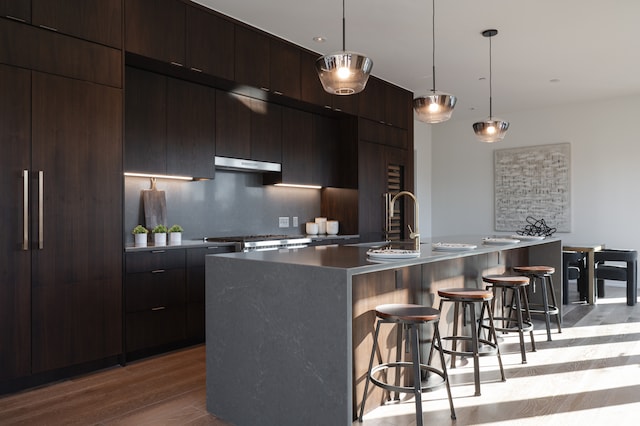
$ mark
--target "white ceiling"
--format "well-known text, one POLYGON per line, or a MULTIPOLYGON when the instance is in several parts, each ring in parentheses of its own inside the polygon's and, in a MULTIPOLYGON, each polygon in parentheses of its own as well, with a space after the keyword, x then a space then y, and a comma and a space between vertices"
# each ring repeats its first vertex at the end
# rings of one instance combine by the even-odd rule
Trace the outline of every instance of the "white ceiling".
MULTIPOLYGON (((436 89, 454 94, 459 98, 454 117, 487 117, 489 112, 489 41, 480 34, 485 29, 496 28, 500 33, 492 39, 493 61, 493 115, 508 119, 508 112, 530 109, 552 104, 560 104, 640 94, 640 0, 436 0, 436 89)), ((410 90, 420 96, 432 87, 432 57, 431 0, 346 0, 346 49, 366 54, 374 63, 372 74, 410 90)), ((342 0, 193 0, 201 4, 311 50, 324 54, 342 50, 342 0), (326 37, 325 43, 313 42, 315 36, 326 37)))

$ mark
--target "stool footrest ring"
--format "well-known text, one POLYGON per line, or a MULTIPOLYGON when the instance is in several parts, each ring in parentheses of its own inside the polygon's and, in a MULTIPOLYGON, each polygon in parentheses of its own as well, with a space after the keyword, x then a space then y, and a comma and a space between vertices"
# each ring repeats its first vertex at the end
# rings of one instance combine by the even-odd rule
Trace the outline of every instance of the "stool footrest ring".
MULTIPOLYGON (((527 320, 523 320, 523 325, 521 330, 517 325, 510 327, 500 327, 496 325, 494 327, 496 331, 500 331, 504 333, 515 332, 513 333, 522 332, 528 332, 534 329, 533 323, 527 320)), ((494 317, 494 325, 500 321, 507 322, 517 323, 517 319, 512 318, 508 317, 494 317)), ((490 326, 485 324, 481 324, 482 329, 490 329, 490 326)))
MULTIPOLYGON (((392 392, 411 393, 415 393, 415 388, 412 386, 399 386, 390 384, 377 379, 374 375, 379 372, 393 368, 406 368, 413 369, 413 362, 390 362, 386 363, 380 364, 373 368, 369 376, 371 381, 377 386, 392 392)), ((421 384, 421 392, 425 392, 432 391, 441 387, 445 384, 445 377, 443 371, 425 364, 420 364, 420 370, 433 373, 439 377, 435 382, 428 379, 426 385, 424 381, 421 384)))
MULTIPOLYGON (((546 314, 543 306, 530 304, 529 306, 530 308, 529 310, 531 314, 544 315, 546 314), (535 306, 535 308, 531 307, 535 306)), ((551 315, 555 315, 559 314, 559 308, 556 306, 552 305, 548 305, 548 309, 546 312, 548 312, 550 316, 551 315)))

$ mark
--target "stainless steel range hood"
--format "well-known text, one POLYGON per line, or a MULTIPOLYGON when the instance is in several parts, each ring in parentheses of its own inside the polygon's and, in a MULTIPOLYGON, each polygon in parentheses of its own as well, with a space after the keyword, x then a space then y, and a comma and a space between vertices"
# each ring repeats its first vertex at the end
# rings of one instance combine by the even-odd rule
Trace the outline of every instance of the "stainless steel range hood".
POLYGON ((277 173, 281 172, 281 164, 277 163, 268 162, 251 160, 226 157, 215 156, 215 165, 216 169, 249 172, 256 172, 260 173, 269 172, 273 172, 277 173))

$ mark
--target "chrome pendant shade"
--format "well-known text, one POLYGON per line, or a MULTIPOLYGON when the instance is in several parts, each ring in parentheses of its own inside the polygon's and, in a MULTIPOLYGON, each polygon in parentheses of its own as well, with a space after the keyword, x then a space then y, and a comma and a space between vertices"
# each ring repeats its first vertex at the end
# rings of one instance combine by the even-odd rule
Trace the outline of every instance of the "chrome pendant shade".
POLYGON ((433 85, 430 93, 414 99, 413 104, 414 110, 416 114, 416 118, 420 121, 432 124, 440 123, 446 121, 451 117, 457 98, 453 95, 435 90, 435 0, 432 0, 432 77, 433 85))
POLYGON ((509 127, 509 123, 498 118, 492 117, 492 71, 491 60, 492 56, 491 45, 491 38, 499 33, 497 29, 489 29, 482 32, 482 36, 489 38, 489 52, 490 74, 489 83, 490 87, 489 108, 489 118, 486 120, 474 123, 473 126, 474 131, 479 141, 488 143, 499 142, 504 138, 509 127))
POLYGON ((373 64, 371 59, 359 53, 346 51, 345 46, 345 0, 343 0, 342 37, 342 51, 326 55, 317 59, 315 65, 317 73, 325 91, 332 94, 341 95, 349 95, 361 92, 366 86, 373 64))

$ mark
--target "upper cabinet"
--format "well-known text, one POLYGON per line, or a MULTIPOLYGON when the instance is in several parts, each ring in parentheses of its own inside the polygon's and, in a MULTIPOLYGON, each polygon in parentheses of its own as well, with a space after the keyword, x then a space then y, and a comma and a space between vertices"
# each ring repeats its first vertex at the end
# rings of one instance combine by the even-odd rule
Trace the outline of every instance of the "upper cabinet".
POLYGON ((31 0, 0 0, 0 16, 25 22, 31 22, 31 0))
POLYGON ((126 51, 181 66, 185 66, 185 23, 186 5, 178 0, 126 0, 125 5, 125 47, 126 51))
POLYGON ((193 70, 201 72, 230 80, 234 80, 234 23, 191 6, 186 6, 187 29, 186 42, 186 65, 193 70))
POLYGON ((282 161, 281 150, 282 126, 282 108, 277 105, 230 92, 218 91, 216 106, 216 155, 221 156, 279 163, 282 161))
POLYGON ((32 16, 31 22, 36 25, 63 33, 120 49, 122 48, 122 0, 33 0, 31 4, 32 16))
POLYGON ((214 174, 215 136, 215 89, 141 70, 127 66, 126 70, 125 121, 125 171, 130 172, 192 176, 198 178, 212 178, 214 174))
POLYGON ((410 128, 410 120, 412 120, 412 93, 408 91, 393 85, 371 75, 368 81, 365 90, 359 94, 359 116, 384 124, 406 129, 410 128))
POLYGON ((239 83, 249 85, 277 95, 284 95, 296 99, 300 97, 300 53, 297 47, 276 39, 266 34, 241 25, 235 25, 235 81, 239 83))

